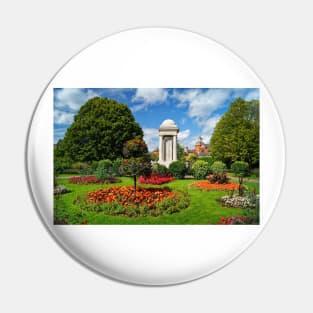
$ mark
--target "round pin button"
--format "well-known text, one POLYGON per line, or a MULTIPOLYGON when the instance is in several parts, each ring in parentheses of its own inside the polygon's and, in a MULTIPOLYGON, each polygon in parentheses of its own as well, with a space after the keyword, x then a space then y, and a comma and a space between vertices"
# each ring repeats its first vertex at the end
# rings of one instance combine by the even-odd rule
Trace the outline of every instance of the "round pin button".
POLYGON ((278 199, 283 179, 285 162, 285 149, 282 129, 278 113, 269 93, 257 75, 233 52, 212 40, 191 32, 167 28, 143 28, 118 33, 100 40, 77 54, 62 67, 47 86, 38 103, 30 125, 27 149, 27 168, 29 184, 35 204, 44 224, 58 243, 75 259, 88 268, 107 277, 130 283, 148 285, 164 285, 182 283, 202 277, 218 270, 240 255, 256 238, 269 220, 278 199))

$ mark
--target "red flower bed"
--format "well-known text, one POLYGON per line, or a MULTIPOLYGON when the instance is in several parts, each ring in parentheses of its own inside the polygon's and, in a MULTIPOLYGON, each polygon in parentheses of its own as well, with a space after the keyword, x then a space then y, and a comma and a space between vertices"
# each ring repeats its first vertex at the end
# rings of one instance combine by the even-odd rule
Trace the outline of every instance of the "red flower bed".
POLYGON ((248 217, 242 216, 232 216, 228 217, 221 217, 218 223, 216 224, 223 225, 229 225, 244 224, 248 224, 249 222, 249 221, 248 217))
POLYGON ((195 182, 190 185, 193 186, 194 186, 199 188, 203 190, 234 190, 239 188, 239 184, 233 183, 220 184, 216 183, 211 183, 206 181, 202 181, 200 182, 195 182))
POLYGON ((171 181, 174 180, 174 177, 170 175, 166 175, 155 174, 151 174, 151 176, 150 177, 140 176, 139 181, 139 183, 144 184, 149 184, 160 185, 171 181))
POLYGON ((119 181, 115 178, 113 178, 105 180, 100 180, 95 177, 97 176, 93 176, 91 175, 89 176, 76 176, 72 177, 69 179, 69 183, 76 184, 94 184, 109 183, 113 183, 119 181))
POLYGON ((159 202, 167 198, 174 198, 176 194, 167 189, 155 188, 140 188, 140 187, 136 189, 136 196, 134 192, 134 187, 130 186, 122 186, 120 187, 114 187, 102 189, 92 192, 88 193, 87 197, 90 203, 107 202, 111 203, 116 202, 125 206, 131 206, 146 205, 150 208, 154 208, 157 202, 159 202))

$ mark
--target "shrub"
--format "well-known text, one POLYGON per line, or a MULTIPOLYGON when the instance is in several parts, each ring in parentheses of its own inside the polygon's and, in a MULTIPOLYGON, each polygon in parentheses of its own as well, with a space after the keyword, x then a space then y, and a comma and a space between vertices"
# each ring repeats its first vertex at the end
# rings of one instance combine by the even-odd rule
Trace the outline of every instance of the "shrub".
POLYGON ((82 170, 84 168, 90 166, 86 163, 82 162, 76 162, 72 164, 71 167, 73 169, 78 170, 82 170))
POLYGON ((210 156, 206 156, 202 157, 199 157, 199 160, 202 160, 208 163, 209 169, 209 173, 212 173, 212 166, 215 161, 214 157, 210 156))
POLYGON ((91 163, 91 167, 94 174, 97 169, 98 165, 98 163, 100 162, 96 161, 92 161, 91 163))
POLYGON ((165 166, 158 163, 154 163, 152 167, 152 173, 160 176, 166 176, 171 173, 170 172, 169 169, 165 166))
POLYGON ((88 175, 92 174, 92 168, 88 163, 80 162, 76 162, 71 165, 71 173, 76 173, 84 175, 88 175))
POLYGON ((222 174, 226 172, 227 168, 225 164, 223 162, 219 161, 215 161, 212 165, 211 169, 214 174, 222 174))
POLYGON ((228 178, 226 174, 227 167, 226 166, 223 162, 219 161, 215 161, 212 165, 211 169, 213 173, 210 175, 209 175, 208 179, 210 183, 215 183, 222 184, 227 183, 229 179, 228 178))
POLYGON ((114 160, 113 163, 113 168, 114 174, 115 172, 117 176, 120 174, 121 170, 122 163, 123 159, 122 158, 118 158, 114 160))
POLYGON ((55 175, 61 174, 62 173, 70 168, 70 162, 67 161, 63 158, 58 157, 54 157, 54 171, 55 175))
POLYGON ((98 180, 107 180, 112 178, 116 176, 117 174, 116 170, 113 165, 112 161, 107 159, 108 160, 102 160, 98 162, 98 165, 96 170, 95 175, 98 180))
POLYGON ((172 175, 176 178, 181 179, 183 179, 185 175, 187 170, 184 162, 178 161, 173 161, 169 166, 169 170, 172 175))
POLYGON ((238 177, 245 177, 249 175, 249 164, 246 162, 241 161, 237 161, 233 163, 232 163, 231 167, 231 171, 238 177))
POLYGON ((251 174, 252 175, 256 177, 259 177, 259 168, 254 168, 250 170, 251 174))
POLYGON ((68 169, 65 169, 61 172, 64 174, 79 174, 77 175, 81 174, 81 170, 77 169, 73 169, 72 168, 68 169))
POLYGON ((192 166, 191 168, 193 175, 196 179, 204 179, 207 175, 209 171, 209 166, 207 162, 203 160, 197 160, 192 166))
POLYGON ((89 175, 93 174, 93 170, 91 166, 89 165, 80 170, 80 174, 83 175, 89 175))
POLYGON ((249 175, 249 165, 247 162, 237 161, 231 164, 231 170, 239 179, 239 195, 242 195, 243 193, 242 186, 243 182, 243 178, 249 175))

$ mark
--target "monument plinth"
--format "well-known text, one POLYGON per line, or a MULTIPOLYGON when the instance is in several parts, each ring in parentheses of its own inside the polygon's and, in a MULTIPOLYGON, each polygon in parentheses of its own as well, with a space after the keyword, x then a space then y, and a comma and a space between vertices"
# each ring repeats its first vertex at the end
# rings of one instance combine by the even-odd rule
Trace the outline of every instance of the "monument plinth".
POLYGON ((179 129, 173 120, 167 119, 160 125, 159 132, 159 164, 165 165, 167 168, 173 161, 177 161, 177 135, 179 131, 179 129))

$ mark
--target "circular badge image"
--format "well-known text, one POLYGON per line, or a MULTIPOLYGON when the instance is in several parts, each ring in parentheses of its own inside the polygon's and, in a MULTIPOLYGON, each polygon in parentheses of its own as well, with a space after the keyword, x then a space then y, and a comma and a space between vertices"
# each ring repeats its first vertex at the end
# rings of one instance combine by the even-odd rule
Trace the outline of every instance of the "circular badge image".
POLYGON ((207 275, 223 267, 243 252, 258 236, 268 221, 279 197, 285 166, 285 149, 282 129, 276 108, 265 86, 253 71, 233 52, 212 40, 192 32, 166 28, 143 28, 121 32, 98 41, 76 55, 63 66, 47 86, 36 107, 29 130, 27 146, 27 175, 34 203, 44 224, 56 241, 76 260, 90 269, 107 277, 129 283, 147 285, 166 285, 187 282, 207 275))

